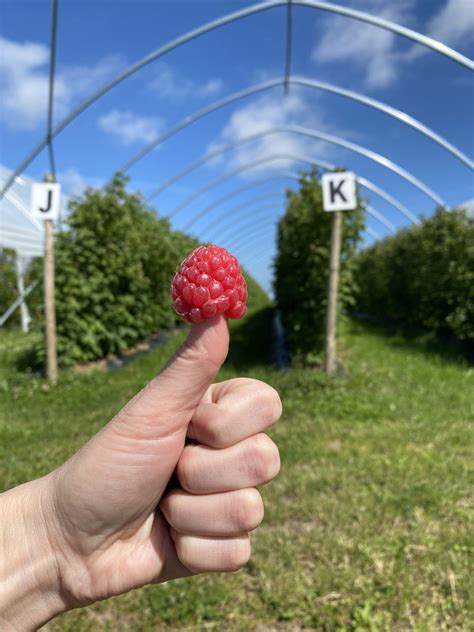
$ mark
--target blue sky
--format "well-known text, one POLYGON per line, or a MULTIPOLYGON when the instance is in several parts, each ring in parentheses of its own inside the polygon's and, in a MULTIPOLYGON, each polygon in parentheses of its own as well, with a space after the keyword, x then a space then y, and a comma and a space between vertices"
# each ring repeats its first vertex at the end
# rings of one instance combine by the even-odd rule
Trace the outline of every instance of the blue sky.
MULTIPOLYGON (((55 147, 58 177, 68 194, 79 194, 86 184, 101 184, 134 153, 168 127, 215 100, 261 81, 283 77, 285 52, 286 8, 280 6, 224 27, 176 49, 128 79, 87 110, 56 138, 55 147)), ((210 150, 275 126, 301 126, 341 137, 386 156, 424 182, 451 206, 474 197, 472 171, 425 136, 380 112, 338 96, 292 85, 287 97, 280 86, 240 100, 182 130, 130 169, 130 187, 146 196, 181 169, 210 150)), ((474 85, 470 71, 454 62, 387 31, 311 8, 293 7, 293 74, 355 90, 406 112, 449 140, 472 159, 474 152, 474 85)), ((138 59, 183 33, 220 16, 253 4, 228 0, 82 0, 59 0, 55 118, 56 124, 94 90, 138 59)), ((45 132, 51 3, 44 0, 0 0, 0 94, 0 162, 13 169, 45 132)), ((211 203, 244 186, 247 190, 233 196, 193 224, 192 231, 203 239, 222 236, 223 245, 236 243, 236 252, 267 288, 270 284, 270 261, 274 250, 275 220, 284 210, 284 190, 297 184, 281 174, 296 174, 307 165, 291 159, 268 162, 234 177, 202 194, 173 217, 172 224, 180 229, 211 203)), ((366 158, 323 141, 280 132, 240 146, 187 175, 151 201, 159 213, 166 216, 189 195, 221 175, 262 157, 278 154, 302 154, 349 168, 387 191, 416 215, 433 213, 435 202, 397 175, 366 158)), ((470 58, 474 57, 474 3, 470 0, 341 0, 337 3, 376 14, 441 40, 470 58)), ((407 224, 407 219, 383 199, 364 190, 372 206, 397 227, 407 224)), ((48 169, 45 151, 27 168, 27 174, 38 179, 48 169)), ((367 225, 382 236, 388 229, 370 216, 367 225)))

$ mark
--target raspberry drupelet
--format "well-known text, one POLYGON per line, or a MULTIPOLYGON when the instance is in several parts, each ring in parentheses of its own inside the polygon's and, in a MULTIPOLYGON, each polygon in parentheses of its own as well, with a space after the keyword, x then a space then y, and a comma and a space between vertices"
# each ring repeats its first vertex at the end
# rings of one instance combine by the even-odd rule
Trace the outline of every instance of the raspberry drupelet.
POLYGON ((218 314, 223 314, 232 319, 238 319, 244 316, 246 312, 247 290, 246 283, 237 260, 226 249, 213 245, 197 247, 181 264, 173 279, 170 292, 177 313, 186 321, 192 323, 200 322, 218 314))

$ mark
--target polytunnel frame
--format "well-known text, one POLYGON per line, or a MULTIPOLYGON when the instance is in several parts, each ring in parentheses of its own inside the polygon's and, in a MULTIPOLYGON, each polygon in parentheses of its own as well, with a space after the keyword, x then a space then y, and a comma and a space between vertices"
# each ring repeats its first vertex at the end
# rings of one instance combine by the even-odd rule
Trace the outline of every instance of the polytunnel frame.
MULTIPOLYGON (((226 215, 222 215, 215 221, 209 224, 199 232, 206 234, 213 229, 224 222, 230 217, 235 218, 237 217, 242 218, 242 214, 236 212, 242 210, 246 210, 250 211, 250 207, 260 202, 264 203, 273 198, 283 202, 285 194, 285 190, 281 189, 268 192, 267 194, 254 198, 228 210, 226 215)), ((209 238, 212 242, 213 237, 209 236, 209 238)))
MULTIPOLYGON (((229 237, 229 233, 232 235, 240 235, 246 227, 251 227, 251 221, 242 225, 241 222, 251 217, 257 222, 264 217, 276 219, 280 217, 280 209, 271 215, 268 213, 261 215, 262 211, 276 210, 276 204, 266 204, 254 209, 250 213, 238 214, 232 216, 230 224, 225 225, 223 231, 214 237, 210 235, 206 241, 212 242, 218 237, 223 242, 229 237)), ((363 209, 374 219, 383 225, 390 233, 394 234, 396 230, 395 226, 369 205, 363 209)))
POLYGON ((31 151, 13 173, 0 192, 0 200, 14 181, 44 148, 48 145, 52 172, 55 171, 52 140, 77 117, 99 99, 123 81, 165 54, 205 34, 246 17, 280 6, 287 6, 287 45, 285 71, 285 92, 287 94, 291 69, 291 7, 297 5, 320 10, 351 18, 392 32, 431 49, 470 69, 474 69, 474 62, 465 56, 442 43, 418 32, 385 19, 357 10, 331 3, 314 0, 270 0, 244 8, 211 21, 178 37, 148 54, 106 83, 98 90, 88 97, 68 115, 53 128, 52 121, 55 61, 57 16, 57 0, 53 0, 53 9, 49 91, 48 126, 46 137, 36 146, 31 151))
MULTIPOLYGON (((326 2, 314 0, 269 0, 220 17, 182 35, 147 55, 105 84, 101 88, 86 99, 57 125, 53 128, 54 87, 56 56, 58 0, 52 0, 52 17, 47 126, 46 136, 28 155, 11 175, 0 191, 0 199, 2 199, 16 179, 47 145, 51 173, 54 181, 56 177, 56 169, 54 156, 53 139, 84 111, 113 88, 148 64, 176 48, 204 34, 245 17, 280 6, 287 6, 285 73, 283 82, 284 94, 288 94, 291 80, 292 36, 292 5, 298 5, 321 10, 358 20, 392 32, 425 46, 445 56, 470 69, 474 69, 474 62, 463 55, 438 41, 395 23, 361 11, 326 2)), ((429 136, 472 169, 469 159, 447 141, 434 133, 429 136)), ((339 89, 336 93, 347 97, 350 92, 339 89)), ((421 123, 417 128, 425 134, 426 130, 421 123)), ((361 101, 370 105, 368 98, 361 101)), ((389 105, 384 111, 388 112, 389 105)))
MULTIPOLYGON (((285 191, 279 191, 277 192, 270 192, 266 195, 253 198, 229 210, 215 221, 200 230, 201 234, 207 236, 208 230, 212 231, 205 240, 211 242, 218 238, 224 238, 225 233, 225 229, 230 228, 235 232, 237 226, 240 233, 242 229, 240 221, 260 214, 262 210, 274 209, 277 203, 264 203, 273 198, 278 198, 278 202, 282 202, 285 200, 280 198, 285 195, 285 191), (224 223, 224 233, 219 233, 214 235, 215 231, 211 230, 224 223), (258 203, 263 203, 257 208, 252 208, 258 203), (238 212, 244 210, 244 213, 238 212), (230 227, 227 225, 231 223, 230 227)), ((375 219, 389 230, 393 235, 396 231, 396 226, 370 205, 366 203, 364 210, 375 219)), ((299 182, 299 176, 295 174, 294 179, 299 182)))
POLYGON ((139 150, 116 170, 126 172, 133 166, 161 144, 183 129, 212 113, 234 103, 243 98, 274 88, 289 85, 297 85, 338 95, 380 111, 403 124, 416 130, 434 142, 454 156, 470 169, 474 171, 474 163, 462 151, 436 132, 406 112, 395 108, 387 104, 352 90, 346 89, 336 85, 300 76, 293 76, 286 79, 286 77, 273 79, 258 83, 221 98, 185 117, 165 130, 139 150))
MULTIPOLYGON (((241 243, 234 247, 230 246, 233 252, 243 261, 246 259, 251 262, 253 256, 260 256, 261 250, 268 242, 268 236, 265 231, 269 226, 263 228, 255 234, 255 239, 253 239, 248 242, 241 243)), ((380 239, 380 235, 373 229, 367 226, 362 232, 376 240, 380 239)))
MULTIPOLYGON (((229 144, 205 155, 171 178, 165 183, 153 191, 146 198, 150 201, 175 181, 210 160, 245 143, 276 133, 291 133, 303 135, 327 142, 361 155, 395 173, 423 192, 437 204, 441 206, 447 207, 443 199, 422 181, 396 163, 382 155, 367 148, 334 135, 299 126, 275 126, 229 144)), ((208 186, 213 186, 218 183, 219 177, 200 189, 196 190, 170 211, 167 216, 171 218, 196 199, 201 194, 206 192, 208 186)), ((225 178, 228 174, 223 174, 220 178, 225 178)), ((239 174, 237 169, 235 175, 239 174)))
MULTIPOLYGON (((276 175, 271 175, 263 179, 247 185, 244 185, 225 195, 208 205, 192 218, 183 228, 185 232, 191 228, 195 222, 216 208, 222 203, 227 201, 229 197, 232 197, 242 192, 271 180, 284 177, 293 179, 295 174, 287 173, 276 175)), ((356 182, 362 186, 373 192, 386 201, 403 214, 415 225, 420 222, 410 211, 384 190, 374 184, 370 180, 356 175, 356 182)), ((283 156, 289 159, 307 163, 314 166, 324 168, 328 170, 334 170, 335 166, 320 159, 316 159, 293 153, 286 153, 283 156)))
MULTIPOLYGON (((335 166, 321 160, 299 155, 295 153, 287 152, 281 153, 269 154, 256 160, 247 162, 238 168, 226 173, 211 181, 188 197, 164 217, 171 218, 201 195, 235 176, 248 170, 274 160, 296 160, 302 162, 306 162, 315 166, 320 166, 328 170, 334 170, 335 166)), ((400 204, 394 206, 399 210, 414 224, 420 223, 418 219, 400 204)), ((193 224, 204 216, 208 212, 209 208, 207 207, 202 210, 184 227, 184 231, 188 230, 193 224)), ((377 193, 387 200, 394 199, 383 190, 377 187, 377 193)), ((363 185, 356 176, 356 181, 363 186, 370 189, 372 184, 369 180, 363 179, 363 185)))
MULTIPOLYGON (((268 242, 268 236, 266 232, 269 228, 272 228, 276 224, 268 222, 267 224, 260 226, 251 238, 242 235, 240 240, 229 243, 229 249, 236 253, 240 253, 239 256, 242 257, 247 256, 240 250, 243 246, 246 248, 250 246, 254 247, 267 244, 268 242)), ((381 238, 381 235, 371 227, 367 226, 361 231, 366 233, 371 237, 377 240, 381 238)))
MULTIPOLYGON (((236 210, 245 209, 264 199, 267 199, 265 195, 249 200, 245 203, 233 209, 231 217, 229 213, 221 215, 218 221, 214 222, 214 226, 219 224, 228 219, 232 221, 233 236, 246 236, 245 230, 253 228, 251 222, 247 223, 243 226, 235 223, 236 219, 241 220, 253 215, 260 215, 260 211, 267 210, 275 207, 274 203, 260 206, 256 209, 252 209, 251 213, 240 214, 242 213, 235 213, 236 210)), ((364 209, 370 215, 386 227, 392 234, 396 232, 396 227, 380 213, 371 206, 367 204, 364 209)), ((299 181, 300 177, 296 174, 291 174, 287 173, 282 175, 284 176, 299 181)), ((266 216, 259 219, 268 219, 273 220, 278 217, 276 213, 272 216, 266 216)), ((221 239, 227 239, 227 236, 224 236, 226 232, 224 229, 224 234, 219 235, 221 239)), ((214 238, 210 236, 205 241, 212 242, 214 238)), ((201 229, 200 233, 205 234, 205 229, 201 229)), ((230 228, 226 224, 223 229, 230 228)), ((282 192, 278 192, 279 197, 282 192)), ((276 178, 281 176, 274 176, 276 178)))

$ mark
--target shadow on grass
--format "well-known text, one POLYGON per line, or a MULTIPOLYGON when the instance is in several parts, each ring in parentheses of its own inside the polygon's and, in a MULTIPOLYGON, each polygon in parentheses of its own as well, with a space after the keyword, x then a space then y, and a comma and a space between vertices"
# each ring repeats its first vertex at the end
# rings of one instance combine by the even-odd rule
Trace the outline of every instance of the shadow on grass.
POLYGON ((225 365, 239 371, 245 370, 253 367, 274 364, 273 351, 273 336, 274 328, 273 324, 275 312, 274 307, 270 306, 254 312, 249 315, 242 321, 238 321, 231 324, 231 343, 228 357, 225 365))
POLYGON ((465 363, 474 364, 474 343, 460 340, 450 336, 437 335, 435 332, 422 330, 399 323, 388 321, 376 321, 364 316, 352 314, 348 317, 352 333, 364 332, 383 336, 392 347, 419 351, 426 356, 435 355, 449 362, 465 363))

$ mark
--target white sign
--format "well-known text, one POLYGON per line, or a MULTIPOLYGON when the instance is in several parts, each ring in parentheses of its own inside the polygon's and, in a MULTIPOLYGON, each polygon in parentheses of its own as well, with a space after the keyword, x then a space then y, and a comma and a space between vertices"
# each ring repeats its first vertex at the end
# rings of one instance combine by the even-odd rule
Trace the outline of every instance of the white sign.
POLYGON ((55 220, 59 217, 60 194, 60 184, 56 183, 34 183, 32 189, 31 208, 33 216, 44 220, 55 220))
POLYGON ((334 172, 323 174, 322 179, 323 204, 324 210, 328 212, 350 210, 357 208, 356 189, 355 174, 351 172, 334 172))

